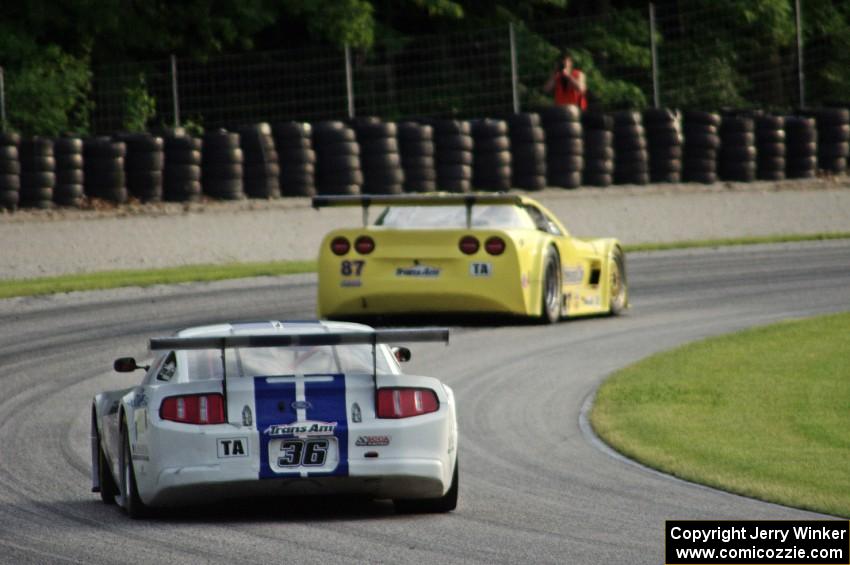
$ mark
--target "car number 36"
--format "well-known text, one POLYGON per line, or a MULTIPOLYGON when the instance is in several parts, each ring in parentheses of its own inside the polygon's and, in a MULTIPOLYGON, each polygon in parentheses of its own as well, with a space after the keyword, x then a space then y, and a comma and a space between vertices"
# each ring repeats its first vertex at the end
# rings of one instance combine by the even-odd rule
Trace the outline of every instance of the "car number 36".
POLYGON ((299 439, 283 440, 280 448, 281 454, 278 458, 278 466, 283 467, 306 466, 320 466, 324 465, 327 455, 329 442, 325 439, 303 440, 299 439))

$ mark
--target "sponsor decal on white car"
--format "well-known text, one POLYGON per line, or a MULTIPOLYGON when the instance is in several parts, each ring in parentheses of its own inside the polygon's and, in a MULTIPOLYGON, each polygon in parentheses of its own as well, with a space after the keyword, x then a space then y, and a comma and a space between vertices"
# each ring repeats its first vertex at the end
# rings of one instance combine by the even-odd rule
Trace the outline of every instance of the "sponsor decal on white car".
POLYGON ((293 436, 304 437, 333 435, 337 426, 337 422, 327 422, 305 421, 303 422, 297 422, 290 424, 271 425, 266 429, 264 433, 272 437, 293 436))
POLYGON ((391 440, 390 436, 382 435, 366 435, 364 436, 359 436, 354 444, 357 446, 386 446, 390 444, 391 440))
POLYGON ((217 438, 217 452, 218 458, 244 457, 248 457, 248 439, 244 437, 238 438, 217 438))

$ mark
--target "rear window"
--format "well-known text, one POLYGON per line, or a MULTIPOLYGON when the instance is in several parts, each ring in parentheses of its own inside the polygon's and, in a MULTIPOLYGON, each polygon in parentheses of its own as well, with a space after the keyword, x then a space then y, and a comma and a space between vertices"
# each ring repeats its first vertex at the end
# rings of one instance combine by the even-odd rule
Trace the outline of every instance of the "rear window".
MULTIPOLYGON (((373 371, 372 348, 368 345, 349 345, 344 346, 292 347, 250 348, 226 351, 228 374, 251 377, 256 376, 275 376, 305 374, 369 373, 373 371)), ((221 350, 186 350, 188 379, 192 381, 222 378, 221 350)), ((391 373, 395 372, 389 365, 384 346, 377 349, 377 368, 379 373, 391 373)))
MULTIPOLYGON (((386 208, 376 221, 374 225, 403 229, 457 229, 466 227, 466 206, 403 206, 386 208)), ((477 205, 472 207, 472 227, 478 228, 527 229, 535 229, 535 225, 524 210, 514 205, 477 205)))

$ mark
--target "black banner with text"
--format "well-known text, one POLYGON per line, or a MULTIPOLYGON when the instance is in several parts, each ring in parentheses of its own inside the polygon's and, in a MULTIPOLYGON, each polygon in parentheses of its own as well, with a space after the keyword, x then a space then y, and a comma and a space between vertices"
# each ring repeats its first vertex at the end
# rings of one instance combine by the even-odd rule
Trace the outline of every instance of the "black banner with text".
POLYGON ((665 564, 672 565, 726 564, 796 564, 813 565, 850 564, 850 522, 834 520, 790 521, 682 521, 666 521, 665 536, 665 564))

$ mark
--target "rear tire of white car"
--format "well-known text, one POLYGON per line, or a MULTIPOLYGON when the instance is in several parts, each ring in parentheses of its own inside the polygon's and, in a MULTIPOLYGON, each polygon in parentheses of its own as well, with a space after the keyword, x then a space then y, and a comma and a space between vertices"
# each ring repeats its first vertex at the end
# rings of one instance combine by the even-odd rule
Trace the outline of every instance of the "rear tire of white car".
POLYGON ((99 493, 102 501, 106 504, 112 505, 116 504, 116 498, 119 494, 119 489, 113 476, 109 463, 105 457, 99 434, 98 435, 97 444, 99 461, 98 466, 98 474, 100 489, 99 493))
POLYGON ((446 513, 456 509, 458 496, 459 484, 459 463, 456 459, 452 483, 446 494, 441 497, 432 499, 394 499, 395 510, 399 513, 446 513))
POLYGON ((550 247, 547 251, 544 260, 543 275, 543 279, 541 291, 541 311, 538 320, 544 324, 552 324, 556 323, 560 320, 562 307, 561 306, 563 298, 560 263, 558 255, 554 249, 550 247))
POLYGON ((139 497, 132 460, 129 438, 126 422, 122 424, 121 449, 121 453, 119 459, 121 473, 120 488, 122 506, 127 515, 133 519, 137 519, 145 517, 149 511, 139 497))

